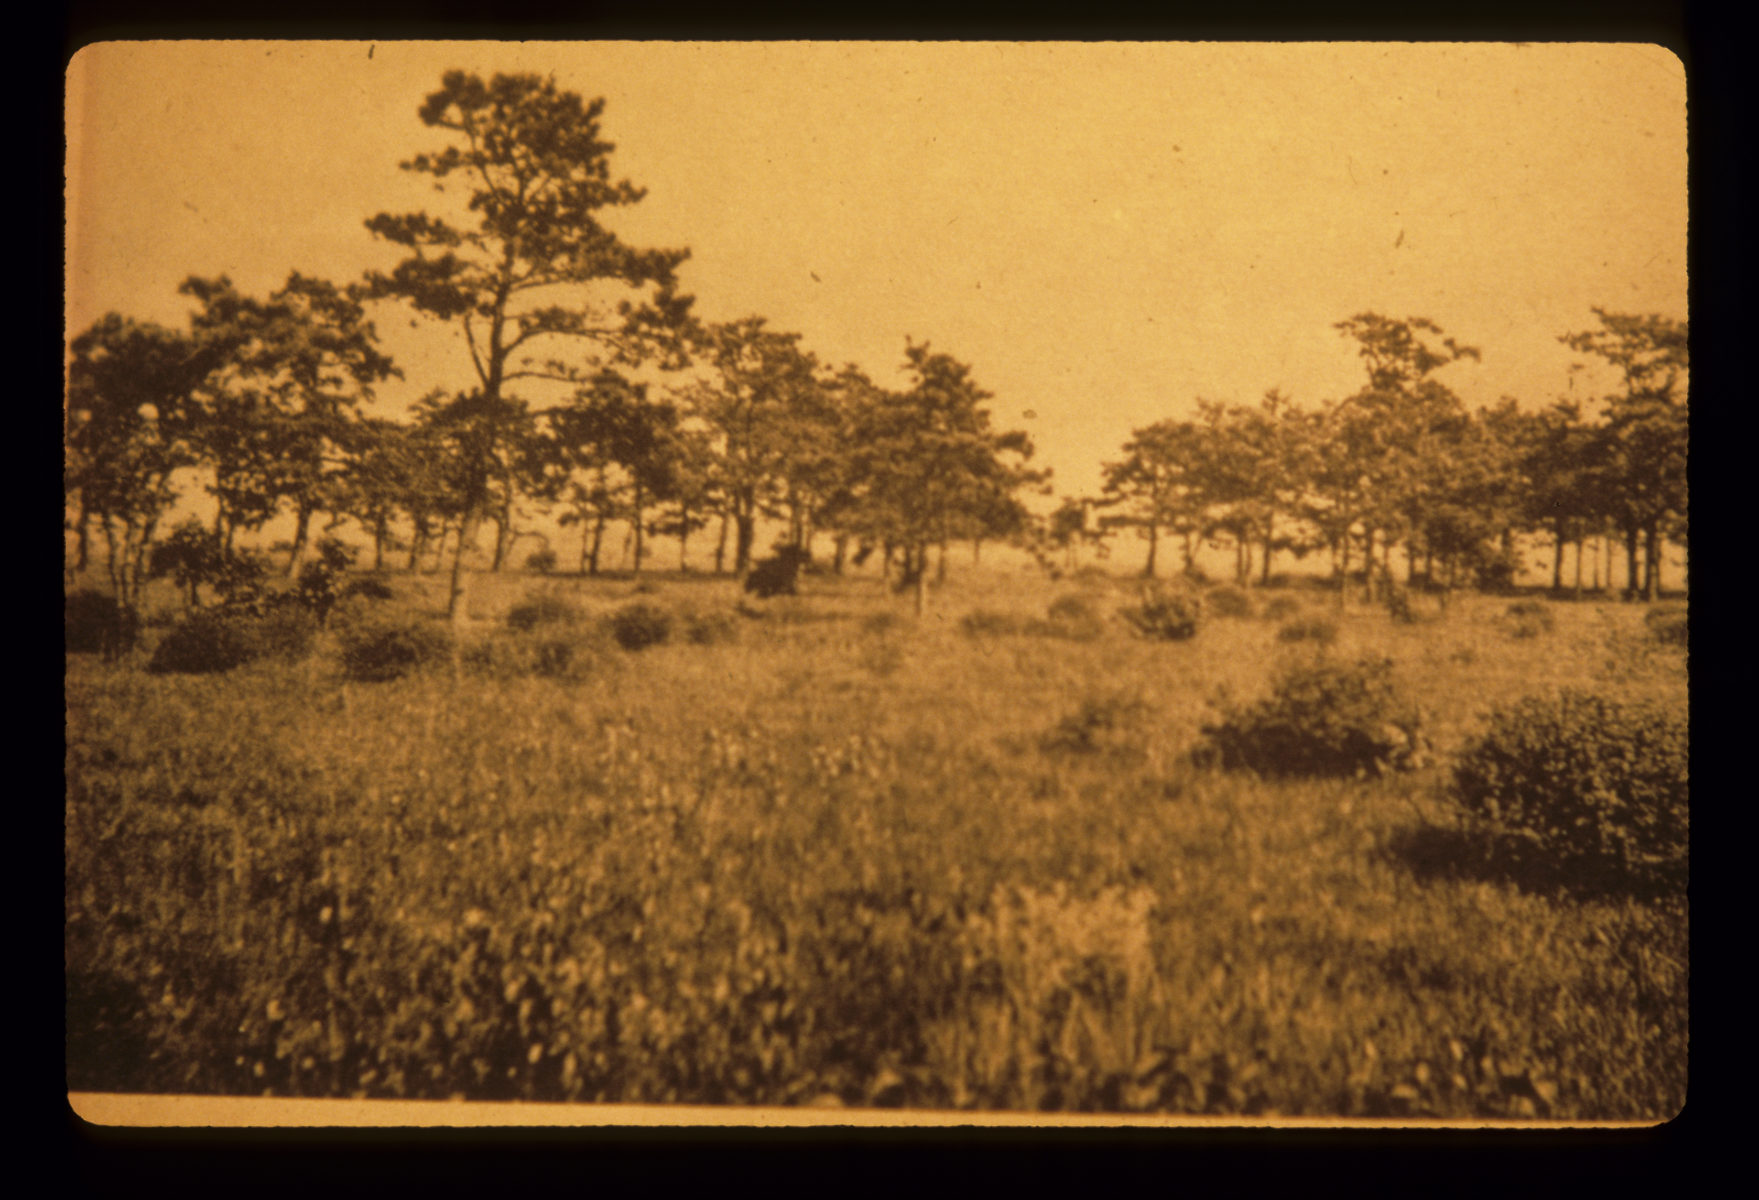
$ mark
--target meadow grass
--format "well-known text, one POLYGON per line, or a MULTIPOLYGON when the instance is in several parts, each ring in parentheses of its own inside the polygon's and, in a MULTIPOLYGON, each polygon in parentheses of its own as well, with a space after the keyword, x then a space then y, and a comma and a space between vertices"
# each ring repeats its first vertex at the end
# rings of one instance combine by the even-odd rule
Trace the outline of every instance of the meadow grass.
MULTIPOLYGON (((147 675, 141 661, 69 655, 66 871, 69 1086, 79 1089, 259 1094, 1394 1116, 1666 1119, 1685 1103, 1686 913, 1684 898, 1574 892, 1503 870, 1445 799, 1446 765, 1494 705, 1572 685, 1685 705, 1685 653, 1648 635, 1638 606, 1555 604, 1550 629, 1512 637, 1503 600, 1460 597, 1438 620, 1402 625, 1378 610, 1313 601, 1339 628, 1332 647, 1279 642, 1277 620, 1209 620, 1191 641, 1143 641, 1115 614, 1131 591, 976 570, 955 576, 919 621, 872 579, 804 579, 801 596, 749 602, 735 637, 604 652, 579 679, 444 671, 383 683, 348 682, 331 654, 206 676, 147 675), (1422 710, 1438 766, 1374 780, 1274 780, 1198 767, 1189 758, 1220 689, 1250 699, 1292 658, 1384 654, 1406 696, 1422 710), (1098 637, 972 636, 961 623, 973 611, 1037 618, 1074 592, 1103 624, 1098 637)), ((731 580, 662 578, 638 596, 630 580, 479 578, 465 640, 504 636, 507 611, 545 591, 599 620, 637 599, 675 612, 734 612, 741 599, 731 580)), ((398 578, 399 606, 437 606, 436 580, 398 578)))

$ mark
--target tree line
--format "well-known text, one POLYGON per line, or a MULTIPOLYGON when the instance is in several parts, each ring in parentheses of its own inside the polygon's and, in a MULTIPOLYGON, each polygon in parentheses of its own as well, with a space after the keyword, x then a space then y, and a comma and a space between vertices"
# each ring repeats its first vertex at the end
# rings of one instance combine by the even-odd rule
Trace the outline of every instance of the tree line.
POLYGON ((1200 401, 1193 419, 1161 421, 1133 431, 1118 460, 1105 464, 1102 495, 1065 502, 1056 519, 1063 540, 1094 539, 1131 527, 1147 540, 1147 575, 1155 575, 1163 537, 1175 539, 1188 571, 1201 542, 1233 547, 1237 583, 1269 579, 1275 554, 1325 552, 1339 581, 1359 574, 1370 594, 1397 586, 1395 550, 1402 552, 1405 582, 1437 589, 1508 586, 1517 571, 1516 534, 1543 534, 1552 544, 1552 587, 1564 590, 1567 551, 1574 549, 1574 588, 1583 588, 1586 543, 1595 542, 1592 576, 1611 587, 1613 546, 1622 542, 1627 593, 1654 600, 1660 592, 1662 544, 1688 545, 1687 429, 1688 329, 1686 322, 1593 309, 1599 327, 1562 335, 1559 341, 1616 369, 1621 386, 1590 406, 1569 399, 1527 412, 1512 397, 1474 411, 1435 376, 1442 367, 1481 352, 1449 337, 1431 320, 1361 313, 1334 326, 1357 345, 1368 375, 1363 388, 1341 399, 1307 410, 1273 389, 1256 406, 1200 401))
POLYGON ((227 278, 190 278, 180 288, 196 305, 185 331, 108 314, 72 340, 66 434, 66 496, 81 570, 98 535, 119 601, 133 607, 159 526, 176 499, 176 474, 201 467, 216 509, 211 534, 219 554, 232 554, 234 536, 290 512, 296 521, 289 575, 298 571, 316 517, 353 518, 371 535, 377 567, 403 527, 412 568, 431 554, 450 560, 449 613, 463 612, 464 558, 484 524, 495 527, 491 569, 503 567, 525 506, 536 504, 579 530, 581 570, 596 573, 606 525, 627 524, 639 572, 651 537, 674 537, 684 567, 692 535, 719 521, 713 566, 742 574, 752 565, 760 516, 785 518, 788 544, 804 550, 819 530, 836 538, 836 565, 877 548, 921 598, 928 551, 953 539, 1014 536, 1029 519, 1019 493, 1049 476, 1027 465, 1034 448, 1024 433, 995 429, 969 366, 924 344, 906 342, 907 389, 884 389, 853 364, 834 369, 759 316, 721 323, 698 320, 675 275, 689 251, 632 248, 601 223, 605 211, 639 202, 644 191, 609 175, 610 145, 599 135, 603 99, 588 102, 539 75, 477 76, 454 70, 418 110, 421 121, 450 140, 401 164, 461 201, 463 214, 377 213, 365 224, 406 257, 345 286, 295 273, 269 297, 243 296, 227 278), (382 351, 365 305, 392 301, 461 332, 474 373, 465 386, 430 390, 403 422, 369 414, 374 386, 402 373, 382 351))
POLYGON ((1566 547, 1575 547, 1579 586, 1584 543, 1624 541, 1629 587, 1656 596, 1663 540, 1686 544, 1686 324, 1596 310, 1600 328, 1561 339, 1622 371, 1623 388, 1590 410, 1567 402, 1530 414, 1511 400, 1473 412, 1435 376, 1447 363, 1479 354, 1423 319, 1361 314, 1337 325, 1360 348, 1368 380, 1357 393, 1310 411, 1273 390, 1256 406, 1199 402, 1196 416, 1135 429, 1096 498, 1071 498, 1046 521, 1034 517, 1022 497, 1050 489, 1025 432, 996 429, 970 365, 907 339, 904 389, 880 387, 854 363, 833 367, 760 317, 702 321, 676 279, 688 250, 632 248, 601 223, 608 211, 640 202, 644 191, 610 176, 611 145, 600 137, 602 106, 539 76, 449 72, 418 113, 447 142, 400 164, 455 202, 448 213, 377 213, 365 226, 404 257, 345 285, 294 272, 269 296, 245 296, 226 278, 191 277, 179 289, 193 304, 187 330, 107 314, 71 341, 64 491, 80 571, 99 537, 118 601, 132 609, 183 472, 202 471, 215 509, 208 535, 221 558, 234 553, 234 537, 290 513, 294 523, 290 576, 310 551, 314 524, 353 519, 371 536, 376 567, 401 544, 409 566, 449 565, 449 613, 463 613, 466 553, 492 525, 491 570, 503 567, 534 505, 577 532, 580 570, 597 572, 608 526, 627 527, 638 572, 658 539, 676 540, 678 566, 689 567, 691 538, 714 527, 713 570, 749 571, 762 517, 782 521, 785 544, 805 552, 819 533, 832 538, 834 570, 875 553, 921 608, 930 552, 955 540, 1009 539, 1039 554, 1131 527, 1147 540, 1147 575, 1158 572, 1163 538, 1176 538, 1188 570, 1200 542, 1232 546, 1238 580, 1268 579, 1276 553, 1329 552, 1336 577, 1389 587, 1400 549, 1408 582, 1488 586, 1512 577, 1515 533, 1542 531, 1555 542, 1554 585, 1561 586, 1566 547), (388 303, 458 331, 470 357, 471 377, 427 392, 404 421, 371 414, 375 386, 402 374, 381 348, 367 306, 388 303))

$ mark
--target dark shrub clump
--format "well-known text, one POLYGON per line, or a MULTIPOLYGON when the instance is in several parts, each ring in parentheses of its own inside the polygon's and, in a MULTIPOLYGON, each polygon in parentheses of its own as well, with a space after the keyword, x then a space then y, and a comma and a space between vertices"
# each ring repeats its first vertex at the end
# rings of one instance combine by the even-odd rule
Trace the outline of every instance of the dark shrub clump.
POLYGON ((342 589, 342 598, 358 598, 370 601, 384 601, 394 599, 395 591, 381 579, 365 576, 349 581, 342 589))
POLYGON ((1281 621, 1294 616, 1301 611, 1302 606, 1299 600, 1290 595, 1278 595, 1269 600, 1265 606, 1262 614, 1266 619, 1281 621))
POLYGON ((1150 584, 1142 587, 1139 605, 1121 610, 1121 614, 1142 636, 1164 640, 1186 640, 1196 635, 1203 615, 1203 602, 1197 595, 1187 591, 1150 584))
POLYGON ((1314 616, 1288 622, 1279 628, 1277 635, 1278 640, 1282 642, 1294 642, 1309 641, 1324 645, 1328 645, 1335 641, 1338 635, 1338 628, 1335 622, 1327 618, 1314 616))
POLYGON ((1651 609, 1645 616, 1645 625, 1651 636, 1663 644, 1684 648, 1688 646, 1688 622, 1687 611, 1684 607, 1666 606, 1651 609))
POLYGON ((122 607, 112 595, 90 589, 83 589, 66 595, 64 599, 65 650, 69 653, 99 653, 114 657, 132 647, 138 635, 138 621, 132 613, 122 607))
POLYGON ((558 563, 558 558, 554 550, 548 547, 544 547, 533 551, 525 558, 525 568, 529 571, 541 574, 548 574, 556 570, 558 563))
POLYGON ((1416 712, 1396 694, 1390 659, 1368 658, 1342 663, 1326 661, 1289 666, 1275 681, 1269 697, 1243 707, 1223 699, 1219 719, 1202 730, 1222 767, 1245 768, 1272 775, 1309 776, 1343 776, 1422 766, 1427 760, 1416 712))
POLYGON ((541 629, 527 633, 498 632, 468 648, 463 655, 465 665, 479 674, 506 678, 536 675, 559 680, 580 680, 590 675, 603 648, 601 641, 586 630, 569 629, 541 629))
POLYGON ((225 671, 268 656, 293 661, 309 654, 316 634, 316 616, 302 608, 284 604, 257 615, 244 611, 220 609, 196 610, 168 630, 156 648, 147 668, 152 673, 212 673, 225 671))
POLYGON ((810 556, 804 549, 791 546, 782 546, 771 556, 757 562, 748 574, 744 586, 745 590, 760 597, 797 594, 798 575, 809 564, 810 556))
POLYGON ((1506 611, 1512 622, 1511 633, 1518 638, 1532 638, 1551 631, 1554 626, 1554 615, 1548 606, 1538 601, 1526 600, 1509 605, 1506 611))
POLYGON ((1208 608, 1217 615, 1225 617, 1249 617, 1253 615, 1254 605, 1252 598, 1244 589, 1232 585, 1216 588, 1207 595, 1208 608))
POLYGON ((672 631, 671 615, 663 609, 644 603, 633 603, 618 610, 609 617, 609 627, 615 640, 626 650, 635 651, 668 641, 672 631))
POLYGON ((728 643, 736 640, 740 629, 733 614, 723 610, 689 610, 680 614, 679 620, 684 640, 695 645, 710 645, 728 643))
POLYGON ((340 635, 341 659, 345 674, 352 679, 371 682, 390 681, 436 665, 450 658, 453 644, 450 630, 438 622, 420 619, 389 620, 364 621, 344 629, 340 635))
POLYGON ((1470 815, 1528 839, 1561 862, 1650 882, 1684 879, 1688 832, 1688 722, 1684 713, 1653 702, 1625 703, 1590 693, 1568 690, 1557 698, 1531 697, 1491 714, 1488 731, 1464 750, 1452 778, 1453 799, 1470 815))
POLYGON ((570 603, 561 597, 547 593, 536 593, 525 598, 511 608, 505 616, 505 625, 516 631, 528 631, 544 625, 567 625, 577 623, 581 613, 570 603))
POLYGON ((1140 697, 1125 693, 1086 698, 1077 710, 1061 719, 1043 738, 1041 744, 1045 750, 1077 753, 1128 752, 1140 749, 1143 738, 1138 724, 1149 709, 1140 697))

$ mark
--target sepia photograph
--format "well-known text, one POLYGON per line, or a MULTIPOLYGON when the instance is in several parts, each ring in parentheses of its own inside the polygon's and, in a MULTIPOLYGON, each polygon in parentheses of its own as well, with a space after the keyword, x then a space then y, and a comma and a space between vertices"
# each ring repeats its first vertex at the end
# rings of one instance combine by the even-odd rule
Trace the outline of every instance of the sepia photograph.
POLYGON ((1642 42, 184 41, 88 44, 67 65, 63 455, 65 1064, 69 1107, 93 1125, 824 1125, 1659 1126, 1686 1106, 1689 1025, 1687 76, 1674 51, 1642 42))

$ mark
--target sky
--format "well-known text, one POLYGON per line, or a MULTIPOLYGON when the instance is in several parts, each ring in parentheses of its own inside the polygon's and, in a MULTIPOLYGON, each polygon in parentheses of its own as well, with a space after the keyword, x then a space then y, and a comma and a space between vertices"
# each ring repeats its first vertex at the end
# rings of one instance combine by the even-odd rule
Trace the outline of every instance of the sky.
MULTIPOLYGON (((1092 494, 1132 428, 1193 413, 1197 398, 1252 403, 1273 386, 1308 407, 1348 394, 1365 380, 1355 349, 1331 326, 1361 311, 1429 318, 1483 355, 1447 367, 1442 378, 1473 406, 1511 395, 1531 406, 1612 387, 1556 339, 1596 325, 1590 307, 1687 318, 1686 91, 1681 61, 1658 45, 1576 44, 135 42, 86 47, 68 68, 68 335, 109 311, 181 326, 188 304, 175 290, 185 276, 227 274, 245 292, 268 293, 293 269, 345 282, 399 257, 363 227, 367 216, 443 205, 400 161, 447 143, 415 115, 446 69, 543 73, 588 98, 603 96, 613 175, 648 189, 644 200, 605 221, 631 245, 691 249, 680 280, 706 320, 762 315, 830 364, 856 363, 881 383, 898 385, 907 337, 969 363, 999 427, 1029 430, 1060 494, 1092 494)), ((437 386, 466 387, 471 373, 459 333, 387 304, 374 317, 407 378, 380 388, 379 410, 390 413, 437 386)))

